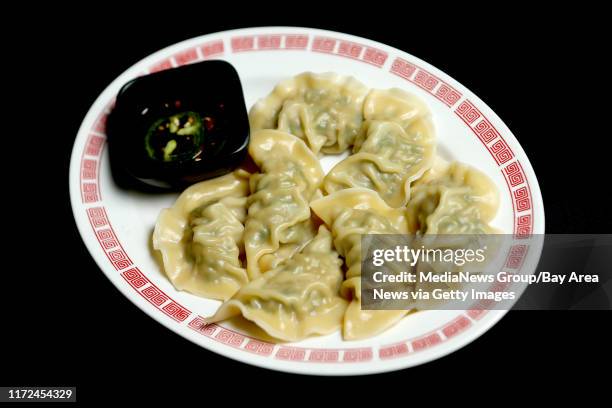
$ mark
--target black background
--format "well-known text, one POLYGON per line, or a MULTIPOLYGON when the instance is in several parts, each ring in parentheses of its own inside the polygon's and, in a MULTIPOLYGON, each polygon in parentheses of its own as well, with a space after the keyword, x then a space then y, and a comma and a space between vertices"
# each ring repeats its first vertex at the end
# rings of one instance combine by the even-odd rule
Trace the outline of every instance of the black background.
POLYGON ((518 381, 508 368, 520 370, 520 383, 538 383, 547 378, 577 384, 597 368, 607 367, 610 359, 610 313, 572 312, 510 312, 502 321, 470 345, 446 357, 422 366, 384 375, 347 379, 295 376, 252 367, 217 356, 181 338, 146 316, 112 286, 90 258, 76 230, 69 205, 67 176, 71 149, 80 122, 98 94, 120 73, 145 56, 172 43, 209 32, 249 26, 286 25, 319 27, 367 37, 406 51, 438 67, 480 96, 507 124, 523 146, 535 169, 544 197, 547 233, 610 233, 610 211, 609 92, 601 56, 609 51, 601 11, 588 8, 539 11, 530 6, 516 5, 478 12, 475 4, 446 11, 441 5, 410 6, 385 15, 364 5, 350 13, 330 10, 329 5, 309 8, 299 2, 285 7, 284 12, 272 13, 272 3, 259 3, 240 15, 238 2, 225 9, 176 3, 131 9, 38 7, 14 15, 17 28, 7 34, 4 52, 4 103, 10 107, 4 111, 3 158, 4 190, 10 216, 1 223, 9 239, 3 255, 13 262, 4 266, 0 385, 77 385, 79 401, 139 397, 201 396, 203 404, 224 383, 241 384, 241 389, 257 386, 264 397, 282 381, 298 384, 311 381, 317 390, 330 386, 339 391, 347 384, 382 384, 407 388, 411 394, 424 383, 443 381, 446 387, 474 390, 502 381, 518 381))

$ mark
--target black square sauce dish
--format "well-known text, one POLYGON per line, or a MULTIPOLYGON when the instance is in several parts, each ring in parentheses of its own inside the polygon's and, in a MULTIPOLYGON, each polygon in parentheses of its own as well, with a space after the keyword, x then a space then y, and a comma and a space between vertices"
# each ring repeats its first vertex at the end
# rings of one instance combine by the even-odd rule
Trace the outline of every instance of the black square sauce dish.
POLYGON ((249 138, 249 122, 240 79, 234 67, 225 61, 212 60, 179 67, 140 77, 125 84, 118 93, 115 106, 108 119, 107 130, 109 153, 113 178, 120 187, 145 190, 179 190, 193 183, 228 173, 241 164, 246 157, 249 138))

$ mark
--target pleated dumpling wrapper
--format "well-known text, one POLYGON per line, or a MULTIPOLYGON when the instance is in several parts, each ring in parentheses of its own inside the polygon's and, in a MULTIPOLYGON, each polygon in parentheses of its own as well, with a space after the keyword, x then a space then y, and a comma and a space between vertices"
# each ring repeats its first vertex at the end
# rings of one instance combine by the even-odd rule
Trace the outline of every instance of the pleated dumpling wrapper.
POLYGON ((490 224, 497 212, 499 205, 499 196, 497 188, 491 179, 480 171, 463 163, 455 162, 448 163, 439 158, 434 167, 412 186, 412 196, 407 206, 407 215, 409 226, 411 232, 419 231, 425 234, 491 234, 497 232, 490 224))
POLYGON ((222 321, 239 315, 261 327, 266 333, 277 339, 284 341, 298 341, 312 335, 325 335, 338 330, 341 326, 347 302, 338 294, 343 279, 342 262, 332 245, 332 235, 325 226, 320 226, 318 233, 314 239, 299 253, 245 285, 229 300, 220 307, 214 316, 207 319, 207 323, 222 321))
POLYGON ((161 211, 154 229, 153 238, 153 248, 161 252, 165 273, 176 288, 206 297, 223 300, 230 298, 240 287, 248 282, 248 276, 240 261, 240 256, 243 246, 243 235, 249 189, 249 173, 243 170, 237 170, 229 174, 192 185, 183 192, 172 207, 161 211))
POLYGON ((381 333, 396 324, 409 310, 361 310, 361 234, 398 234, 407 233, 407 224, 403 209, 395 209, 388 206, 373 190, 362 188, 351 188, 335 192, 311 203, 311 208, 331 229, 334 239, 335 246, 340 255, 344 257, 347 268, 346 277, 342 287, 342 295, 351 300, 345 314, 343 328, 343 337, 347 340, 353 340, 371 337, 381 333))
POLYGON ((362 126, 363 118, 363 104, 368 91, 366 86, 351 76, 344 76, 329 72, 320 74, 305 72, 287 80, 280 82, 268 96, 258 101, 251 110, 249 116, 252 130, 267 129, 278 129, 292 134, 304 140, 314 153, 338 153, 347 150, 354 142, 362 126))
POLYGON ((249 199, 248 213, 245 225, 244 239, 248 274, 251 279, 257 278, 260 274, 276 266, 285 259, 300 251, 316 234, 316 229, 311 219, 309 203, 312 198, 320 194, 320 188, 324 175, 317 158, 302 140, 290 134, 275 130, 261 130, 252 134, 249 146, 249 153, 261 171, 250 177, 250 188, 252 193, 249 199))
MULTIPOLYGON (((456 249, 482 251, 485 256, 485 262, 467 262, 461 265, 441 260, 420 260, 415 267, 415 274, 420 277, 420 272, 455 273, 466 271, 488 274, 495 272, 486 266, 499 255, 502 245, 503 236, 495 235, 500 232, 490 225, 499 207, 498 190, 492 180, 482 172, 468 165, 457 162, 450 163, 438 158, 435 165, 420 179, 412 186, 412 196, 406 208, 406 212, 410 231, 420 233, 420 245, 428 249, 456 249)), ((415 286, 415 290, 431 293, 435 290, 466 290, 466 285, 462 283, 441 283, 426 281, 418 281, 415 286)), ((421 309, 443 308, 444 302, 432 300, 419 300, 417 307, 421 309)))
POLYGON ((362 187, 374 190, 392 207, 403 207, 409 199, 411 182, 419 178, 433 163, 436 148, 434 127, 427 107, 419 98, 398 89, 372 90, 366 99, 364 113, 367 120, 353 147, 353 154, 335 165, 324 180, 324 188, 329 193, 352 187, 362 187))
MULTIPOLYGON (((385 89, 387 90, 374 89, 369 92, 364 103, 363 115, 365 120, 370 121, 387 121, 394 122, 400 125, 403 129, 407 130, 422 118, 430 116, 430 111, 424 101, 415 95, 397 88, 385 89)), ((359 150, 359 143, 356 143, 355 149, 359 150)))

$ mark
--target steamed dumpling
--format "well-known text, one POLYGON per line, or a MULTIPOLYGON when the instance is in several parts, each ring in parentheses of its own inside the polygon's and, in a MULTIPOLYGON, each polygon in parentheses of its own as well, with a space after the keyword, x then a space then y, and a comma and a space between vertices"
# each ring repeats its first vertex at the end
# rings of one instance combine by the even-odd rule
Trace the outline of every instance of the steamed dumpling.
POLYGON ((230 298, 240 287, 248 282, 246 270, 241 265, 240 258, 249 185, 249 174, 243 170, 238 170, 227 175, 195 184, 184 191, 171 208, 162 210, 156 223, 153 235, 153 247, 162 253, 164 271, 175 287, 205 297, 224 300, 230 298))
MULTIPOLYGON (((160 212, 153 236, 153 246, 162 253, 165 272, 176 288, 224 302, 214 315, 206 319, 207 324, 239 316, 252 322, 279 341, 299 341, 313 335, 324 335, 341 328, 344 340, 365 339, 390 329, 413 309, 436 306, 426 302, 411 302, 405 310, 362 310, 361 293, 362 236, 368 234, 415 234, 409 244, 438 249, 476 247, 480 235, 497 232, 490 224, 499 206, 497 190, 491 180, 480 171, 460 163, 447 163, 435 157, 436 148, 435 133, 429 108, 420 98, 399 89, 371 90, 352 77, 328 73, 318 74, 306 72, 278 84, 268 96, 258 101, 250 111, 251 136, 248 153, 260 170, 252 175, 242 170, 194 185, 183 192, 173 206, 160 212), (325 177, 317 157, 319 153, 342 153, 351 147, 353 154, 337 164, 325 177), (342 270, 343 257, 347 272, 342 270)), ((456 271, 439 261, 419 261, 411 270, 456 271)), ((416 281, 401 288, 431 290, 438 286, 416 281)), ((393 265, 390 273, 399 273, 403 266, 393 265)))
POLYGON ((496 232, 489 224, 496 214, 499 204, 498 190, 488 176, 473 167, 457 162, 447 163, 439 159, 434 167, 412 186, 412 198, 407 206, 407 214, 410 231, 414 232, 418 231, 428 234, 488 234, 496 232))
MULTIPOLYGON (((392 88, 385 90, 374 89, 369 92, 364 103, 363 113, 365 120, 390 121, 399 124, 403 129, 407 129, 416 121, 420 120, 421 118, 429 116, 430 112, 427 106, 421 99, 414 95, 397 88, 392 88)), ((359 149, 358 142, 356 148, 359 149)))
MULTIPOLYGON (((420 238, 421 244, 428 249, 459 249, 484 250, 485 262, 468 262, 464 265, 457 265, 452 262, 440 260, 419 261, 414 269, 417 274, 422 271, 445 272, 457 273, 468 270, 474 273, 493 273, 488 267, 489 262, 499 254, 501 241, 494 234, 498 232, 490 224, 496 213, 499 205, 498 192, 494 184, 485 174, 474 168, 458 162, 447 163, 439 159, 435 166, 413 185, 412 196, 406 210, 410 232, 421 232, 420 238)), ((435 290, 466 290, 466 283, 451 283, 420 281, 416 283, 415 289, 430 293, 435 290)), ((431 299, 418 301, 417 308, 444 308, 445 301, 431 299)))
POLYGON ((413 122, 406 130, 397 123, 389 121, 376 121, 366 122, 365 139, 357 145, 358 151, 337 164, 324 179, 324 189, 330 193, 346 188, 355 187, 362 187, 374 190, 392 207, 400 207, 405 205, 410 196, 410 184, 424 173, 432 165, 435 152, 435 143, 433 133, 433 127, 428 117, 423 117, 413 122))
POLYGON ((249 204, 244 236, 248 275, 252 280, 302 249, 304 245, 314 237, 316 230, 311 218, 309 202, 319 191, 323 178, 323 172, 317 158, 301 139, 287 133, 275 130, 262 130, 252 134, 248 152, 260 169, 260 173, 254 174, 250 177, 251 194, 249 204))
POLYGON ((366 86, 352 77, 329 73, 318 74, 307 72, 279 83, 267 97, 260 100, 254 105, 250 112, 251 127, 253 131, 261 129, 278 129, 292 134, 304 140, 313 152, 336 153, 342 152, 352 146, 361 128, 363 120, 363 103, 368 90, 366 86))
POLYGON ((236 293, 232 299, 224 303, 216 313, 206 322, 216 322, 240 315, 256 324, 272 336, 283 341, 299 341, 311 335, 323 335, 335 331, 341 327, 347 302, 339 296, 339 291, 343 278, 341 267, 342 262, 332 246, 332 236, 325 227, 321 226, 317 235, 301 252, 250 282, 236 293))
POLYGON ((407 227, 404 210, 391 208, 372 190, 360 188, 351 188, 336 192, 311 203, 312 210, 331 228, 336 249, 344 257, 347 268, 346 278, 342 286, 342 295, 351 300, 345 314, 343 329, 343 337, 348 340, 361 339, 373 336, 382 332, 394 325, 407 314, 409 310, 361 310, 361 234, 394 234, 407 233, 407 227))

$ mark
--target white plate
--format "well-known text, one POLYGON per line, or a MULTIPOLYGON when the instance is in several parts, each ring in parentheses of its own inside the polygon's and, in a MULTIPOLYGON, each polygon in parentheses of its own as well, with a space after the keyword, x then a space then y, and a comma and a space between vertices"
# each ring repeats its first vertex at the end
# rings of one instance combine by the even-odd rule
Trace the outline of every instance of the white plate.
MULTIPOLYGON (((201 316, 209 316, 220 303, 175 290, 153 259, 150 247, 151 232, 160 209, 170 206, 176 198, 175 194, 149 195, 119 190, 112 181, 105 143, 104 127, 106 116, 120 87, 130 79, 156 70, 204 59, 223 59, 233 64, 242 80, 247 106, 269 93, 278 81, 304 71, 324 72, 329 71, 353 75, 368 86, 378 88, 399 87, 422 97, 432 110, 439 143, 439 152, 447 158, 466 162, 485 172, 495 181, 501 194, 501 206, 494 225, 507 233, 544 233, 544 213, 540 189, 531 165, 519 143, 506 126, 486 104, 456 81, 434 67, 404 52, 377 42, 341 33, 304 28, 263 27, 220 32, 188 40, 159 51, 137 63, 112 82, 97 99, 84 119, 75 141, 70 168, 70 195, 75 219, 86 246, 101 269, 120 291, 147 314, 170 329, 207 349, 240 361, 276 370, 313 374, 361 374, 389 371, 417 365, 440 357, 461 348, 488 330, 504 315, 505 311, 427 311, 408 316, 396 326, 383 334, 363 341, 345 342, 338 333, 293 344, 274 344, 247 336, 239 328, 227 323, 200 328, 201 316)), ((321 160, 326 171, 332 166, 331 158, 321 160)), ((518 257, 538 257, 534 250, 518 257)), ((517 252, 507 256, 516 261, 517 252)))

